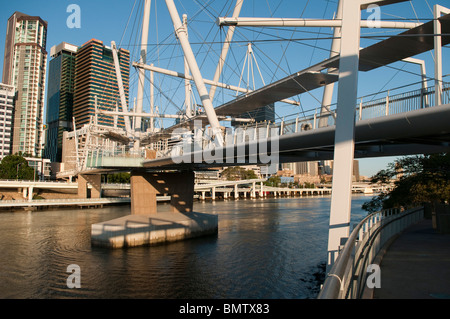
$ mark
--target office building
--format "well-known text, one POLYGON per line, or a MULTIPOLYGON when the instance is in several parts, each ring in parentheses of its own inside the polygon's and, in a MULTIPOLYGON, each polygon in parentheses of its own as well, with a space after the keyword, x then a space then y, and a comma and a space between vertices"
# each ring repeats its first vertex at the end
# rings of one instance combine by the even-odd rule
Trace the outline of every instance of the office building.
MULTIPOLYGON (((73 113, 77 129, 88 123, 95 118, 95 114, 96 102, 98 110, 113 111, 121 109, 119 91, 112 52, 111 48, 104 46, 102 41, 92 39, 78 48, 75 61, 75 88, 73 109, 73 113)), ((128 106, 129 92, 129 82, 130 60, 129 51, 124 49, 119 49, 118 54, 123 84, 128 106)), ((115 126, 114 116, 110 115, 97 115, 98 125, 115 126)), ((119 116, 117 120, 117 126, 123 129, 124 125, 123 116, 119 116)))
POLYGON ((78 47, 64 42, 51 48, 50 53, 51 59, 49 63, 47 102, 47 109, 46 120, 47 124, 46 137, 46 141, 44 151, 44 157, 49 159, 53 162, 61 162, 63 132, 72 130, 73 103, 74 97, 75 75, 75 58, 78 47))
POLYGON ((36 16, 30 16, 16 11, 8 20, 5 45, 5 51, 3 69, 3 83, 14 86, 16 91, 16 97, 14 110, 13 125, 12 154, 21 153, 36 157, 41 157, 44 141, 44 104, 47 56, 46 48, 47 22, 36 16))
POLYGON ((287 170, 292 172, 293 175, 301 174, 305 174, 313 176, 318 176, 319 174, 319 163, 316 161, 310 161, 308 162, 303 162, 283 163, 281 166, 283 170, 287 170))
POLYGON ((0 84, 0 157, 3 158, 3 157, 11 154, 12 129, 13 121, 14 100, 15 94, 15 87, 1 83, 0 84))

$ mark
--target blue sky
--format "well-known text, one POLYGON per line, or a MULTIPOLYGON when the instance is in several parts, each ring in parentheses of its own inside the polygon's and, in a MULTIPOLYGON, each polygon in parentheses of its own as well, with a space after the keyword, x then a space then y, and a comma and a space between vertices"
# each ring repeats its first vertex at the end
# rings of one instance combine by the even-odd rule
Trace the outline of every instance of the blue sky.
MULTIPOLYGON (((64 41, 75 45, 81 45, 93 38, 101 40, 108 46, 113 41, 130 51, 132 60, 136 62, 139 51, 140 36, 139 32, 142 16, 142 0, 20 0, 10 1, 0 0, 0 54, 3 58, 7 20, 14 11, 39 16, 48 22, 47 51, 53 46, 64 41), (69 28, 66 22, 71 12, 67 12, 67 7, 71 4, 77 4, 81 10, 81 28, 69 28)), ((230 65, 225 68, 221 81, 237 85, 242 68, 247 42, 253 42, 255 54, 266 84, 274 80, 303 69, 328 57, 332 32, 331 28, 289 30, 275 29, 245 29, 237 31, 235 38, 236 42, 228 58, 230 65), (291 43, 284 41, 273 41, 280 38, 297 40, 291 43)), ((226 29, 219 29, 214 23, 217 16, 231 15, 234 1, 216 0, 174 0, 180 15, 187 13, 189 20, 189 38, 205 79, 212 79, 217 62, 217 55, 221 47, 220 41, 224 39, 226 29)), ((184 73, 180 50, 173 35, 173 27, 164 1, 152 1, 149 44, 149 61, 159 66, 184 73)), ((332 18, 337 6, 337 0, 291 1, 273 0, 269 1, 255 0, 245 0, 241 13, 242 17, 275 17, 332 18)), ((415 82, 420 80, 418 66, 399 62, 391 68, 383 68, 367 74, 360 73, 358 96, 381 92, 415 82)), ((447 5, 447 0, 415 0, 381 8, 382 19, 390 19, 414 21, 425 21, 432 18, 431 8, 435 4, 447 5)), ((182 106, 184 98, 184 89, 180 86, 181 80, 171 82, 163 77, 156 79, 161 86, 159 105, 161 111, 173 114, 182 106)), ((322 92, 317 90, 308 94, 299 97, 302 106, 301 110, 293 106, 277 106, 277 115, 281 117, 312 110, 318 107, 322 92)), ((361 175, 372 175, 392 161, 392 157, 360 160, 361 175)), ((434 71, 432 57, 429 52, 418 57, 426 60, 427 74, 432 78, 434 71)), ((399 31, 364 29, 361 34, 365 36, 384 35, 399 31)), ((215 105, 220 105, 232 96, 229 92, 217 91, 215 105)), ((130 101, 134 98, 136 90, 136 75, 132 68, 130 83, 130 101)), ((360 41, 362 47, 372 44, 379 39, 364 38, 360 41)), ((450 65, 444 65, 444 74, 450 74, 450 65)), ((370 13, 362 12, 362 19, 366 18, 370 13)), ((449 54, 448 48, 444 48, 444 57, 449 54)), ((257 86, 262 86, 262 81, 257 79, 257 86)), ((145 100, 144 109, 150 104, 145 100)), ((0 74, 4 67, 0 62, 0 74)), ((255 71, 255 77, 259 78, 259 74, 255 71)), ((386 93, 380 93, 379 97, 386 93)))

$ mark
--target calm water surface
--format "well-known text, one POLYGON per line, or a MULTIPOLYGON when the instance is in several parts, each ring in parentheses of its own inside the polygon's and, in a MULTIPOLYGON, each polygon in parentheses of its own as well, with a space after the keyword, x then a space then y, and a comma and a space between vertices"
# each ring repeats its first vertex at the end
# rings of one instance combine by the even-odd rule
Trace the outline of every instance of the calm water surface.
MULTIPOLYGON (((130 214, 129 206, 114 207, 92 210, 72 210, 0 213, 0 298, 246 298, 274 298, 278 299, 316 298, 318 281, 315 276, 325 262, 328 232, 330 197, 282 198, 194 203, 194 211, 219 214, 219 231, 217 236, 204 237, 160 246, 112 250, 103 248, 91 247, 90 238, 91 224, 130 214), (78 264, 81 270, 81 289, 69 289, 65 283, 69 275, 66 267, 71 264, 78 264)), ((361 205, 371 197, 355 196, 352 202, 353 207, 352 220, 356 224, 366 213, 361 210, 361 205)), ((163 203, 159 208, 164 211, 170 207, 163 203)))

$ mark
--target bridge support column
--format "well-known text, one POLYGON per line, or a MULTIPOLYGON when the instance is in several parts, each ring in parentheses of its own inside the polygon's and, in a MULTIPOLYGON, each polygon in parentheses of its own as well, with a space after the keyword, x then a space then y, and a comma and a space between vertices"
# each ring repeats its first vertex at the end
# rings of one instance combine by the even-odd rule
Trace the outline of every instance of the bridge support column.
POLYGON ((237 199, 239 198, 238 190, 238 186, 236 183, 234 186, 234 198, 237 199))
POLYGON ((157 204, 156 195, 167 193, 171 196, 171 202, 172 212, 180 212, 178 213, 192 212, 194 192, 194 172, 170 173, 157 173, 135 172, 131 176, 131 211, 132 215, 152 214, 157 214, 157 204))
POLYGON ((28 199, 30 202, 33 198, 33 186, 30 186, 28 189, 28 199))
POLYGON ((90 175, 80 175, 82 174, 78 175, 78 197, 81 198, 101 198, 101 176, 100 174, 90 175), (90 193, 88 188, 88 184, 92 185, 91 186, 90 193))
POLYGON ((358 76, 360 37, 361 1, 343 1, 342 14, 341 43, 339 69, 338 96, 337 101, 337 112, 334 148, 334 160, 329 227, 327 273, 329 272, 337 257, 343 240, 349 236, 351 211, 352 177, 354 154, 354 148, 355 106, 357 102, 358 76))

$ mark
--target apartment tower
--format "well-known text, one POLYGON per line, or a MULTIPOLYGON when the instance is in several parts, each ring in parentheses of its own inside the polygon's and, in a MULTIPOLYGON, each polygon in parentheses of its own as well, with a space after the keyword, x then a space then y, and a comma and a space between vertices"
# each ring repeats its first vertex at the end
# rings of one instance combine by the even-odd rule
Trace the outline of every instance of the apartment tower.
POLYGON ((16 98, 14 112, 13 129, 12 150, 13 154, 20 152, 35 157, 41 157, 44 141, 44 106, 47 54, 46 50, 47 22, 36 16, 30 16, 16 11, 8 20, 6 36, 3 74, 2 83, 15 87, 16 98))
POLYGON ((15 89, 14 87, 6 84, 0 83, 0 158, 3 158, 5 156, 10 155, 11 151, 12 131, 12 126, 14 105, 15 89))
MULTIPOLYGON (((95 109, 97 106, 98 111, 112 111, 121 110, 120 97, 112 51, 110 47, 104 46, 102 41, 92 39, 78 48, 75 63, 75 88, 73 112, 77 129, 95 119, 95 109)), ((122 78, 126 99, 128 105, 129 93, 130 56, 129 51, 122 48, 118 50, 118 55, 122 78)), ((98 125, 111 126, 116 126, 123 129, 125 124, 123 116, 115 117, 111 115, 98 114, 97 121, 98 125)))

